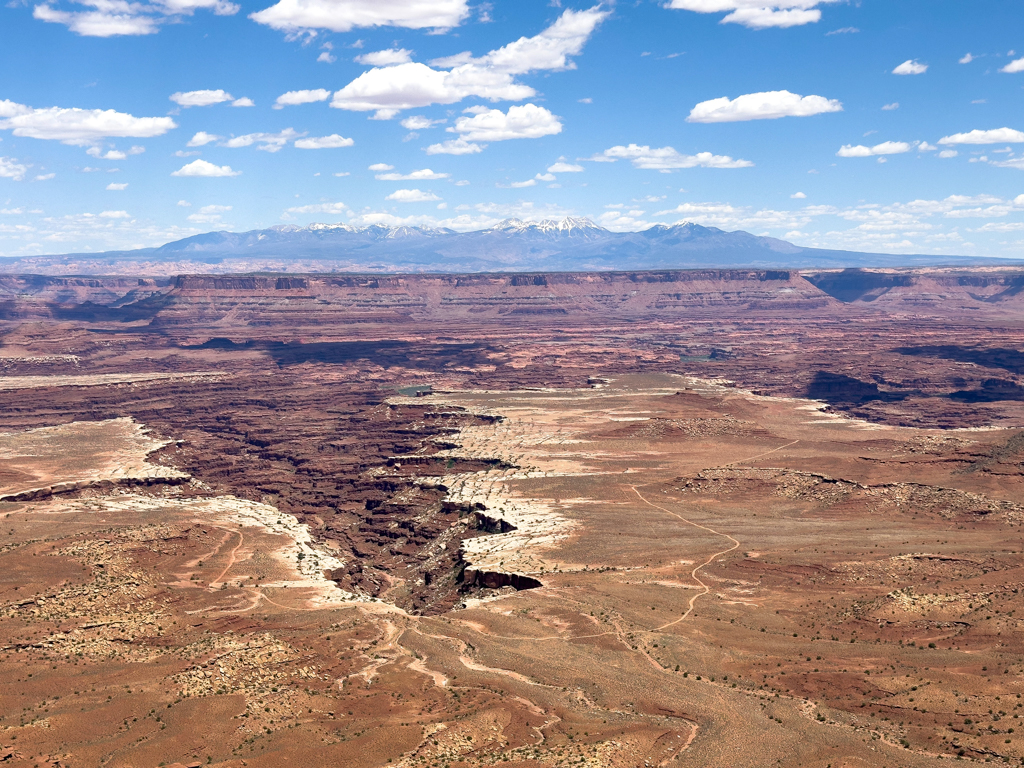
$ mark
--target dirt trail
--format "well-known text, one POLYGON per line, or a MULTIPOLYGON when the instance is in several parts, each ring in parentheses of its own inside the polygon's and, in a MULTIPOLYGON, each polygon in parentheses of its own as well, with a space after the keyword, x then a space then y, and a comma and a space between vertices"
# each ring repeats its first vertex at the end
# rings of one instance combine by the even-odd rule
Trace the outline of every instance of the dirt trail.
POLYGON ((693 610, 696 600, 710 592, 710 587, 700 579, 698 572, 719 557, 735 550, 740 546, 740 542, 729 534, 725 534, 711 528, 692 521, 670 510, 655 504, 646 499, 635 486, 629 486, 632 490, 645 504, 675 517, 692 526, 728 539, 734 544, 730 547, 714 553, 703 562, 696 566, 691 572, 691 578, 700 585, 701 590, 689 598, 687 611, 676 620, 657 627, 654 631, 660 631, 679 623, 687 618, 693 610))

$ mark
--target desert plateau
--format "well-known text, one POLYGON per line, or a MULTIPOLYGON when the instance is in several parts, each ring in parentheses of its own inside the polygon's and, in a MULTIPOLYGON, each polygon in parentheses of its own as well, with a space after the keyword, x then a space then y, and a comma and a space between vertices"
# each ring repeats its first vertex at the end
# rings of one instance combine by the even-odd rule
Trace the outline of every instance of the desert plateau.
POLYGON ((366 766, 509 767, 770 766, 834 768, 1024 762, 1024 633, 1024 385, 1022 273, 1009 268, 809 271, 750 270, 385 276, 243 275, 164 278, 2 276, 0 284, 0 764, 15 766, 366 766))

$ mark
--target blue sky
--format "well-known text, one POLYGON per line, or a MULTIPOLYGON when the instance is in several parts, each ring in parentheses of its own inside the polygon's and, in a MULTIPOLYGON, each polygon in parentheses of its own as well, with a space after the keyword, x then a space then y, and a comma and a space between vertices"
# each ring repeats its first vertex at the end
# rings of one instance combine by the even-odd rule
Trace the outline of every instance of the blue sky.
POLYGON ((506 217, 536 219, 580 214, 616 231, 687 221, 785 238, 802 245, 887 252, 1020 256, 1024 247, 1024 7, 1019 0, 641 0, 598 4, 571 0, 100 0, 12 0, 0 12, 0 256, 94 251, 155 245, 199 232, 321 222, 485 228, 506 217))

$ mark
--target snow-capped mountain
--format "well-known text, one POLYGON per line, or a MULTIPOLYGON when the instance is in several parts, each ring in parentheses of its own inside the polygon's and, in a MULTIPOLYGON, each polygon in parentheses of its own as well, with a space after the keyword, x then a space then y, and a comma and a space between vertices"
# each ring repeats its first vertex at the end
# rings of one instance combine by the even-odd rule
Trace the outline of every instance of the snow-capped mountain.
POLYGON ((78 274, 103 274, 104 266, 137 261, 140 273, 159 274, 163 264, 177 271, 482 272, 682 269, 735 267, 782 268, 885 266, 971 262, 965 257, 872 254, 804 248, 777 239, 689 223, 657 225, 640 232, 612 232, 585 218, 568 217, 558 220, 527 221, 509 218, 483 230, 467 232, 425 227, 354 226, 342 223, 317 223, 306 226, 282 225, 240 233, 222 231, 200 234, 155 248, 100 254, 33 257, 24 264, 19 259, 0 259, 0 272, 39 269, 49 264, 76 269, 78 274))

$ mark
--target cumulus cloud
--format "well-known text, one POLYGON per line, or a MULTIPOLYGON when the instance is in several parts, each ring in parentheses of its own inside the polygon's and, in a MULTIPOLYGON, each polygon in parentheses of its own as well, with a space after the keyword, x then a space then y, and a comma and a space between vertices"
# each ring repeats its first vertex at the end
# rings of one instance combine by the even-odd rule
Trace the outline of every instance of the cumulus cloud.
POLYGON ((111 191, 123 191, 129 186, 128 183, 111 183, 106 186, 106 190, 111 191))
POLYGON ((8 178, 17 181, 21 181, 24 177, 27 171, 30 166, 18 163, 14 158, 0 157, 0 178, 8 178))
POLYGON ((273 153, 279 151, 288 143, 304 135, 297 132, 291 128, 287 128, 277 133, 269 133, 261 132, 242 135, 221 141, 218 146, 229 148, 241 148, 258 144, 257 149, 273 153))
MULTIPOLYGON (((438 180, 451 178, 449 173, 439 173, 435 172, 430 169, 420 169, 407 174, 393 173, 381 173, 376 175, 376 179, 384 181, 403 181, 412 180, 416 181, 427 180, 438 180)), ((389 165, 388 170, 392 169, 389 165)))
POLYGON ((185 92, 177 92, 168 97, 174 102, 185 108, 194 107, 203 107, 236 100, 230 93, 219 89, 217 90, 200 90, 185 92))
POLYGON ((484 145, 468 142, 462 137, 458 139, 450 140, 440 143, 429 145, 425 150, 428 155, 446 154, 451 155, 466 155, 479 153, 483 151, 484 145))
POLYGON ((446 122, 446 120, 442 119, 435 120, 429 119, 423 116, 411 116, 401 121, 401 125, 408 130, 412 131, 425 130, 446 122))
POLYGON ((881 109, 884 111, 894 111, 899 109, 900 105, 898 102, 894 102, 887 104, 883 105, 881 109))
POLYGON ((76 0, 77 4, 93 8, 87 11, 70 11, 58 9, 55 3, 43 3, 34 7, 33 17, 41 21, 62 24, 79 35, 101 37, 145 35, 156 33, 164 22, 172 22, 199 9, 211 10, 218 15, 232 15, 240 11, 240 5, 224 0, 163 0, 151 3, 133 2, 126 0, 76 0))
POLYGON ((331 91, 324 89, 312 89, 306 90, 288 91, 277 98, 273 107, 275 109, 281 109, 286 106, 298 105, 325 101, 331 97, 331 91))
POLYGON ((843 145, 836 154, 840 157, 849 158, 881 156, 906 153, 912 148, 910 144, 905 142, 900 142, 888 141, 870 147, 859 145, 843 145))
POLYGON ((425 192, 418 189, 399 189, 386 197, 386 199, 398 202, 407 203, 439 201, 441 198, 430 192, 425 192))
POLYGON ((46 181, 55 178, 56 173, 51 173, 45 174, 41 174, 34 177, 34 181, 46 181))
POLYGON ((49 107, 37 109, 3 99, 0 103, 0 129, 11 130, 15 136, 57 141, 74 146, 94 146, 109 138, 148 138, 162 135, 178 126, 170 117, 135 117, 130 114, 109 110, 49 107))
POLYGON ((563 127, 558 118, 545 108, 532 104, 511 106, 506 113, 496 109, 471 108, 472 117, 459 117, 447 131, 459 133, 461 138, 473 142, 487 142, 529 138, 537 138, 560 133, 563 127))
POLYGON ((729 12, 720 23, 737 23, 752 29, 785 28, 819 22, 822 13, 817 6, 839 0, 671 0, 666 7, 704 13, 729 12))
POLYGON ((219 140, 223 137, 214 134, 210 134, 203 131, 199 131, 189 141, 187 144, 188 147, 199 147, 219 140))
POLYGON ((229 165, 219 166, 201 159, 197 159, 174 172, 170 175, 178 177, 228 177, 240 175, 241 171, 234 171, 229 165))
POLYGON ((575 173, 582 172, 585 170, 583 166, 576 164, 570 164, 563 161, 557 161, 546 169, 550 173, 575 173))
POLYGON ((967 144, 982 145, 1002 143, 1024 143, 1024 132, 1004 127, 999 129, 985 130, 976 129, 966 133, 959 133, 941 138, 938 143, 944 145, 958 145, 967 144))
POLYGON ((962 57, 957 61, 961 64, 969 64, 976 58, 969 52, 962 57))
POLYGON ((570 58, 580 53, 593 31, 610 13, 598 6, 584 11, 567 10, 549 27, 534 37, 520 39, 476 59, 468 53, 431 62, 437 68, 414 62, 374 68, 364 73, 334 94, 331 107, 354 111, 376 111, 383 117, 390 117, 402 110, 426 107, 432 104, 451 104, 472 96, 492 100, 522 101, 537 95, 533 87, 515 81, 515 76, 537 71, 556 71, 574 68, 570 58))
POLYGON ((411 61, 411 57, 412 51, 405 49, 392 49, 394 48, 372 52, 368 52, 355 57, 354 62, 361 64, 376 67, 382 67, 407 63, 411 61))
POLYGON ((338 148, 348 147, 354 145, 354 139, 343 137, 337 134, 333 134, 328 136, 299 139, 294 142, 295 147, 301 149, 315 149, 338 148))
POLYGON ((907 60, 896 67, 892 72, 893 74, 900 75, 917 75, 925 73, 929 66, 921 63, 916 60, 907 60))
POLYGON ((517 182, 513 182, 508 185, 509 187, 514 189, 519 188, 526 188, 534 186, 538 183, 535 179, 530 179, 523 181, 517 182))
POLYGON ((145 152, 144 147, 138 146, 134 146, 126 151, 110 150, 104 153, 100 147, 94 146, 86 150, 87 155, 101 159, 110 160, 125 160, 128 156, 141 154, 145 152))
POLYGON ((1003 67, 999 71, 1003 73, 1017 73, 1024 72, 1024 57, 1012 61, 1003 67))
POLYGON ((280 0, 275 5, 250 15, 251 19, 275 29, 291 33, 321 29, 337 32, 349 32, 352 28, 390 26, 417 29, 447 29, 460 25, 470 13, 467 0, 280 0))
POLYGON ((957 150, 947 149, 938 153, 938 157, 943 159, 947 159, 955 157, 959 154, 957 150))
POLYGON ((803 96, 783 90, 742 95, 732 100, 723 97, 698 103, 692 110, 686 122, 705 123, 736 122, 763 119, 775 119, 790 116, 800 117, 842 111, 842 105, 839 101, 815 95, 803 96))
POLYGON ((642 169, 663 170, 685 169, 699 167, 729 169, 751 167, 754 163, 741 159, 734 159, 728 156, 714 155, 709 152, 702 152, 695 155, 684 155, 671 147, 655 148, 631 144, 627 146, 614 146, 589 159, 600 162, 613 162, 619 159, 629 159, 634 167, 642 169))
POLYGON ((798 192, 791 195, 791 199, 806 199, 806 194, 802 192, 798 192))

